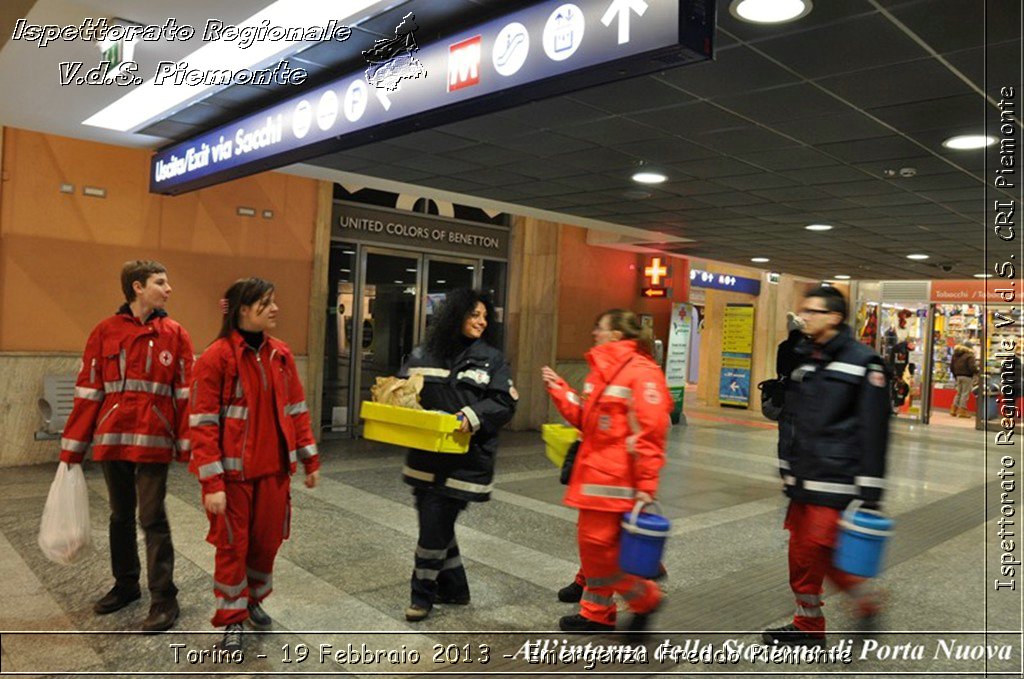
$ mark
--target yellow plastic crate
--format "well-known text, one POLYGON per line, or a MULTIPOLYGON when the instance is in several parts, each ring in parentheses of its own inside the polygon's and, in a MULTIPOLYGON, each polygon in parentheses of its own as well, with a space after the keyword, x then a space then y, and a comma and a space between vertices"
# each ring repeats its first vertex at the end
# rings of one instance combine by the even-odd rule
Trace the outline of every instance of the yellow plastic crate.
POLYGON ((456 416, 452 414, 398 407, 372 402, 361 402, 360 416, 364 421, 363 438, 400 446, 441 453, 463 454, 468 451, 471 434, 467 432, 458 432, 459 422, 456 416))
POLYGON ((546 456, 556 466, 561 468, 570 447, 579 437, 579 432, 575 427, 559 424, 543 424, 541 428, 542 438, 546 445, 546 456))

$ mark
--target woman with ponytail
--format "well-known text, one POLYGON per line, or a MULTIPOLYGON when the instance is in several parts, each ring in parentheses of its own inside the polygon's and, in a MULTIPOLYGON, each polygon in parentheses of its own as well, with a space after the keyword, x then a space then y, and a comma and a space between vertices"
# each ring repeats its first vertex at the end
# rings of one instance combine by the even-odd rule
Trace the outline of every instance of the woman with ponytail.
POLYGON ((653 581, 622 573, 618 565, 621 514, 632 509, 636 502, 652 502, 657 491, 660 470, 664 463, 664 447, 673 403, 662 372, 653 359, 650 330, 641 327, 635 314, 621 309, 612 309, 599 315, 593 331, 594 346, 585 356, 591 368, 581 396, 547 365, 542 368, 542 378, 554 403, 565 419, 583 433, 564 502, 579 509, 578 542, 582 571, 585 577, 580 613, 561 618, 558 625, 562 631, 614 631, 617 611, 612 597, 616 593, 625 598, 633 616, 625 628, 630 631, 645 631, 652 615, 663 604, 663 594, 653 581))
POLYGON ((271 593, 274 558, 283 540, 288 538, 290 526, 290 477, 301 460, 305 471, 305 486, 316 487, 320 463, 304 393, 293 356, 286 344, 268 333, 276 327, 277 306, 273 284, 261 278, 237 280, 227 291, 221 305, 224 318, 220 334, 195 363, 190 419, 192 448, 191 471, 197 475, 202 487, 202 500, 211 526, 206 540, 216 547, 214 589, 217 605, 212 625, 226 627, 221 649, 231 651, 240 650, 242 622, 248 621, 254 629, 269 629, 273 622, 260 603, 271 593))

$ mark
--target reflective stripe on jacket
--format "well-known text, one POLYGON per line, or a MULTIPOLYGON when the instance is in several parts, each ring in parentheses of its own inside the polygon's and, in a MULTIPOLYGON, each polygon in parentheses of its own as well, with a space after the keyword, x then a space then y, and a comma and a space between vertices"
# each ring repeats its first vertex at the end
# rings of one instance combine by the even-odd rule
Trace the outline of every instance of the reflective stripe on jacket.
POLYGON ((229 336, 214 341, 196 362, 189 419, 191 425, 192 455, 190 470, 198 476, 205 494, 223 490, 224 478, 242 480, 277 473, 282 466, 276 456, 280 451, 276 441, 257 440, 258 433, 269 429, 266 422, 254 423, 250 407, 263 380, 271 380, 277 424, 285 442, 288 473, 295 473, 297 461, 301 460, 308 474, 319 468, 319 459, 303 389, 292 353, 285 343, 267 335, 258 355, 236 331, 229 336))
POLYGON ((409 485, 430 489, 437 493, 464 500, 480 502, 489 500, 491 494, 499 431, 514 416, 518 397, 512 381, 510 369, 501 351, 482 340, 476 340, 448 362, 428 355, 421 346, 416 348, 399 374, 404 378, 418 373, 425 379, 420 398, 424 409, 464 414, 473 432, 467 454, 439 454, 410 448, 403 471, 403 480, 409 485))
POLYGON ((188 430, 187 407, 193 360, 193 347, 188 333, 162 310, 154 311, 144 324, 134 316, 126 303, 116 314, 97 325, 88 338, 75 388, 74 405, 62 432, 60 460, 71 463, 80 463, 91 444, 93 459, 100 461, 125 461, 149 463, 168 463, 174 458, 187 462, 190 449, 188 430))
POLYGON ((673 403, 662 372, 652 359, 640 351, 635 340, 623 340, 594 347, 585 355, 592 369, 586 379, 582 398, 563 381, 548 389, 557 408, 569 423, 582 431, 582 439, 564 501, 569 506, 607 511, 625 511, 633 507, 636 491, 656 495, 660 471, 664 463, 664 448, 673 403))
POLYGON ((855 339, 845 324, 837 335, 820 348, 808 341, 797 347, 802 361, 792 373, 792 421, 784 436, 780 435, 779 462, 785 493, 795 501, 843 509, 855 497, 870 502, 880 501, 885 485, 885 466, 891 408, 888 377, 881 358, 870 348, 855 339))

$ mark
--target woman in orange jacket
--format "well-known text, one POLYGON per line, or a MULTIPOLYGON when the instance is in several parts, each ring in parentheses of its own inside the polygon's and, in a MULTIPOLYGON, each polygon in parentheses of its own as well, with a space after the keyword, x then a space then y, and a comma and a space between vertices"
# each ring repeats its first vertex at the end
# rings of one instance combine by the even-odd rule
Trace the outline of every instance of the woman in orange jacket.
POLYGON ((257 278, 238 280, 225 294, 227 308, 220 334, 195 363, 190 418, 192 445, 191 470, 198 476, 210 525, 207 541, 216 547, 214 585, 217 607, 212 623, 226 628, 221 648, 230 651, 241 649, 241 624, 247 620, 254 629, 268 629, 273 622, 260 603, 271 593, 273 565, 277 551, 290 532, 290 477, 301 460, 305 470, 305 486, 312 488, 317 484, 320 463, 303 390, 293 356, 287 345, 267 333, 276 327, 277 310, 273 283, 257 278))
POLYGON ((664 376, 651 356, 651 340, 632 312, 614 308, 600 315, 593 331, 594 346, 585 356, 591 368, 581 397, 549 366, 542 367, 542 376, 551 398, 564 418, 583 433, 564 503, 579 509, 578 542, 582 569, 586 579, 579 614, 562 617, 558 623, 562 631, 614 631, 616 610, 612 596, 617 593, 624 598, 634 615, 625 628, 633 632, 646 630, 651 616, 662 604, 663 594, 653 581, 623 573, 618 566, 620 525, 623 513, 632 509, 636 501, 651 502, 656 494, 672 404, 664 376))

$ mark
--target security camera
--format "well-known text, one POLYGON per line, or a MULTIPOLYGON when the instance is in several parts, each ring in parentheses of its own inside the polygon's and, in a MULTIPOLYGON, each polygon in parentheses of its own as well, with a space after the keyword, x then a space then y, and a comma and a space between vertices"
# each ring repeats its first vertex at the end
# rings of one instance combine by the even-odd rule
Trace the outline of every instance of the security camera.
POLYGON ((955 266, 951 263, 943 263, 939 265, 942 271, 947 272, 952 272, 955 266))

